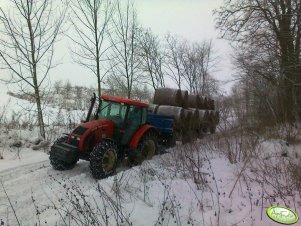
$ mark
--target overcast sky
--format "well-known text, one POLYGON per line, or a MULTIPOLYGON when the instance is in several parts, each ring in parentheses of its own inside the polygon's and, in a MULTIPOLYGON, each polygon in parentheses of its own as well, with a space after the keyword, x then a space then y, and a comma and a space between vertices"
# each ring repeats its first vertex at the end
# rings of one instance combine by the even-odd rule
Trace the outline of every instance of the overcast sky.
MULTIPOLYGON (((138 15, 138 21, 145 27, 151 28, 154 33, 162 37, 168 33, 180 35, 186 39, 192 41, 212 40, 215 53, 220 57, 220 63, 217 65, 216 72, 214 72, 214 77, 220 80, 225 81, 230 79, 231 69, 230 61, 229 59, 230 49, 226 41, 217 39, 218 32, 214 28, 214 19, 211 11, 222 4, 222 0, 136 0, 135 3, 138 15)), ((63 59, 63 63, 52 71, 50 75, 53 80, 64 79, 62 80, 68 79, 74 84, 80 84, 89 86, 95 84, 95 77, 88 71, 71 62, 67 41, 65 41, 63 45, 62 43, 57 44, 56 51, 57 56, 61 59, 63 59)), ((0 7, 6 8, 8 0, 0 0, 0 7)), ((224 85, 224 89, 229 90, 230 85, 224 85)))
POLYGON ((231 67, 230 56, 231 50, 227 41, 218 38, 218 32, 214 27, 214 18, 212 14, 212 11, 222 5, 223 0, 136 0, 136 6, 138 13, 138 18, 144 27, 150 27, 153 31, 153 32, 162 37, 168 33, 180 35, 186 39, 192 41, 212 40, 215 54, 219 56, 220 60, 213 73, 214 77, 221 81, 221 83, 226 91, 229 91, 233 83, 226 83, 225 81, 231 80, 231 67))

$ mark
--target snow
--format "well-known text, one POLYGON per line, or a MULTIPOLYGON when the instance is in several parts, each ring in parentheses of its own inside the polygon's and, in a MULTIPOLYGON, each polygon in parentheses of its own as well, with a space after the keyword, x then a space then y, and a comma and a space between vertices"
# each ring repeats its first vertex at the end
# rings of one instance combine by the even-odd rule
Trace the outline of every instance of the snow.
MULTIPOLYGON (((201 171, 202 176, 206 181, 204 185, 195 181, 182 170, 178 169, 174 161, 175 153, 183 151, 183 147, 179 146, 173 149, 169 149, 169 153, 157 156, 139 166, 128 168, 119 167, 117 175, 101 180, 94 180, 89 171, 89 163, 81 160, 74 169, 62 172, 53 170, 48 161, 48 155, 41 151, 33 151, 29 148, 21 148, 18 158, 14 157, 13 150, 4 152, 4 159, 0 160, 0 175, 2 183, 22 225, 33 225, 40 221, 40 225, 68 225, 69 215, 65 211, 69 210, 74 216, 79 216, 72 201, 76 196, 83 209, 86 201, 90 203, 90 208, 96 211, 96 206, 104 214, 105 208, 107 212, 109 225, 116 225, 118 220, 120 225, 127 225, 126 220, 134 225, 219 225, 251 225, 278 225, 267 217, 265 210, 273 204, 286 205, 283 201, 276 197, 274 204, 262 199, 262 186, 254 181, 249 181, 242 179, 235 185, 236 179, 244 163, 231 164, 219 150, 207 150, 203 140, 196 143, 199 148, 199 153, 203 160, 201 171), (113 203, 120 208, 119 214, 125 215, 123 224, 115 215, 113 203)), ((0 190, 0 217, 5 225, 17 225, 2 186, 0 190)), ((281 152, 281 141, 271 141, 261 144, 272 153, 274 149, 281 152)), ((287 200, 291 199, 290 208, 295 209, 301 214, 300 197, 296 196, 294 201, 290 196, 287 200)), ((99 211, 97 218, 100 222, 104 222, 102 216, 99 211)), ((297 148, 291 145, 287 147, 289 151, 297 148)))
POLYGON ((0 163, 0 172, 4 171, 8 169, 12 169, 17 167, 29 165, 37 163, 44 161, 48 161, 49 157, 48 155, 42 152, 38 151, 34 151, 30 149, 22 149, 18 155, 17 153, 10 151, 12 152, 5 153, 4 158, 6 160, 1 160, 0 163))
MULTIPOLYGON (((288 178, 285 173, 280 176, 273 174, 287 168, 283 167, 291 164, 300 165, 300 144, 293 145, 281 140, 273 139, 261 141, 255 149, 257 158, 252 158, 249 164, 245 165, 243 160, 234 163, 230 163, 223 147, 214 143, 215 138, 213 134, 193 144, 192 149, 188 146, 177 143, 176 148, 168 149, 166 154, 154 156, 152 160, 144 161, 141 165, 130 168, 119 166, 115 175, 101 180, 93 179, 89 170, 89 163, 80 159, 74 169, 66 171, 55 171, 51 166, 47 149, 33 150, 34 145, 42 141, 36 127, 23 129, 21 126, 10 125, 0 128, 0 226, 17 225, 17 217, 22 226, 41 225, 107 225, 129 225, 139 226, 158 225, 182 225, 237 226, 264 225, 270 226, 279 225, 267 217, 266 210, 273 205, 287 206, 301 214, 300 190, 285 187, 288 178), (276 195, 277 189, 276 185, 290 192, 281 197, 276 195), (265 184, 261 183, 264 178, 265 184)), ((68 117, 61 118, 69 112, 74 117, 74 121, 79 120, 83 112, 77 111, 58 110, 54 107, 45 107, 46 120, 49 124, 46 131, 51 131, 49 139, 54 140, 63 132, 68 132, 68 127, 61 124, 68 124, 68 117)), ((28 105, 27 101, 1 97, 3 107, 8 104, 8 112, 23 110, 19 107, 28 105)), ((26 116, 22 115, 24 120, 32 118, 29 112, 26 116)))

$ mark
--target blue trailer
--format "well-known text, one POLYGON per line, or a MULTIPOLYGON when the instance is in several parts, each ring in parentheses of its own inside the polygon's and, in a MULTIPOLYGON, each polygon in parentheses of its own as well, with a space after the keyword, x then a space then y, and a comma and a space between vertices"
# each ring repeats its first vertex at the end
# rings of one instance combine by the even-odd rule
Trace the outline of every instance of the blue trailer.
POLYGON ((158 139, 158 143, 167 147, 171 147, 175 146, 176 142, 176 138, 174 128, 174 116, 170 116, 153 114, 148 114, 147 117, 147 121, 148 123, 156 128, 159 134, 158 139))

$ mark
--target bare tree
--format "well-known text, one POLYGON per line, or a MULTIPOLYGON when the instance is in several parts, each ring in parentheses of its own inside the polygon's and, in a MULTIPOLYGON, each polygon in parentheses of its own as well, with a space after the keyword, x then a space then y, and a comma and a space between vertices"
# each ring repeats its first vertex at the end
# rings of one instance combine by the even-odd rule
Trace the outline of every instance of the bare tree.
POLYGON ((54 82, 54 89, 56 93, 56 94, 60 94, 63 84, 62 86, 62 80, 58 80, 54 82))
POLYGON ((72 40, 76 47, 71 49, 74 61, 80 65, 89 69, 97 78, 98 91, 99 97, 101 94, 101 83, 106 73, 102 73, 101 62, 108 60, 104 58, 105 54, 110 47, 109 43, 104 42, 108 37, 109 24, 115 9, 115 1, 107 0, 76 0, 70 2, 70 20, 74 33, 67 35, 72 40))
POLYGON ((139 29, 136 12, 133 5, 129 1, 123 6, 118 0, 116 14, 113 20, 114 29, 111 34, 111 38, 113 54, 113 59, 111 62, 111 76, 119 82, 121 86, 125 87, 127 91, 127 97, 130 98, 132 92, 133 84, 139 80, 141 80, 141 76, 142 74, 140 68, 141 62, 141 58, 139 54, 138 41, 138 33, 139 29))
POLYGON ((151 103, 152 97, 153 96, 149 89, 147 85, 146 84, 143 86, 139 85, 135 85, 133 88, 132 94, 132 98, 139 101, 151 103))
POLYGON ((166 60, 164 66, 166 74, 175 82, 179 89, 186 88, 191 93, 210 96, 217 92, 217 84, 215 80, 211 77, 211 71, 213 67, 217 63, 217 58, 214 58, 212 51, 212 45, 211 41, 204 41, 201 43, 195 42, 191 43, 176 36, 172 36, 169 34, 166 38, 166 45, 165 56, 166 60))
POLYGON ((10 0, 12 9, 6 11, 1 6, 0 11, 0 58, 3 64, 3 68, 8 69, 11 73, 11 77, 2 81, 18 83, 23 90, 30 89, 36 103, 37 112, 40 131, 40 135, 45 138, 45 131, 43 117, 41 95, 42 86, 49 74, 50 69, 54 67, 53 62, 54 44, 59 34, 64 17, 66 11, 53 7, 53 0, 10 0), (55 10, 56 14, 53 13, 55 10))
POLYGON ((214 81, 210 76, 211 68, 216 64, 216 58, 213 58, 212 53, 212 42, 203 41, 202 43, 195 42, 195 43, 182 42, 180 50, 183 54, 180 54, 180 62, 183 68, 182 75, 185 81, 184 85, 191 93, 210 96, 215 92, 216 94, 216 85, 214 81))
POLYGON ((155 35, 154 35, 150 29, 141 29, 140 33, 139 44, 140 52, 142 59, 142 61, 141 66, 143 71, 147 73, 151 81, 151 86, 155 89, 161 87, 165 87, 164 73, 163 68, 164 60, 164 56, 162 52, 160 43, 159 38, 155 35))
POLYGON ((299 120, 301 115, 301 107, 297 114, 298 105, 301 106, 301 94, 299 81, 301 81, 300 64, 301 20, 301 4, 300 0, 257 0, 253 1, 241 0, 226 0, 223 6, 216 11, 217 19, 217 26, 221 31, 221 36, 230 40, 235 44, 236 50, 240 53, 238 61, 241 66, 248 70, 244 70, 247 79, 253 76, 262 78, 255 85, 258 87, 263 86, 262 82, 276 90, 274 97, 276 100, 272 110, 277 111, 277 122, 294 122, 299 114, 299 120), (242 55, 252 60, 248 62, 242 59, 242 55), (250 54, 255 52, 255 57, 250 54))
POLYGON ((166 44, 165 53, 166 61, 165 68, 168 76, 175 82, 179 89, 181 89, 184 78, 183 75, 183 70, 184 70, 183 66, 181 62, 181 58, 183 57, 184 51, 183 49, 184 45, 179 38, 170 34, 169 33, 166 37, 166 44))

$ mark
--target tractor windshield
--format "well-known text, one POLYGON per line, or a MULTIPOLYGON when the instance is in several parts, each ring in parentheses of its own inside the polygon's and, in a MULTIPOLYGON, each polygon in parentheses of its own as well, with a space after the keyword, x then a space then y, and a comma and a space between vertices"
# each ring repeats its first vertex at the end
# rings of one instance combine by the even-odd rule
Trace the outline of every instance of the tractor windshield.
POLYGON ((103 100, 99 106, 98 111, 98 119, 109 119, 113 120, 119 127, 123 123, 125 118, 127 106, 122 103, 120 103, 109 101, 103 100))

